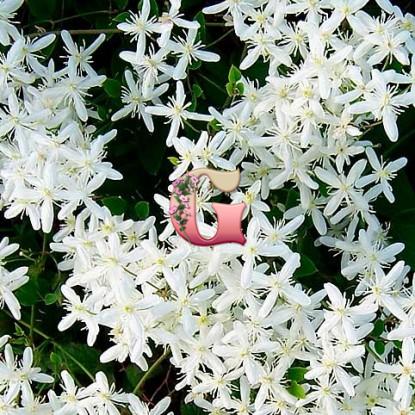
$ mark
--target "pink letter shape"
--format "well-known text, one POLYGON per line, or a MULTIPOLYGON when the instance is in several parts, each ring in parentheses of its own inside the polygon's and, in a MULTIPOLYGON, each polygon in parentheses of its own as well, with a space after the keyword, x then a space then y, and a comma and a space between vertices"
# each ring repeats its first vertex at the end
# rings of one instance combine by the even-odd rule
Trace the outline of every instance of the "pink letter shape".
POLYGON ((178 179, 173 184, 174 190, 170 200, 170 214, 171 220, 176 231, 182 238, 195 245, 200 246, 212 246, 227 243, 236 243, 244 245, 246 241, 241 228, 242 215, 246 205, 242 203, 232 205, 219 203, 212 203, 212 206, 217 215, 217 231, 214 237, 207 239, 200 234, 197 224, 196 191, 198 180, 201 176, 207 176, 211 181, 215 187, 224 192, 230 192, 236 189, 240 181, 240 171, 236 170, 232 172, 218 171, 213 169, 201 168, 190 172, 178 179))

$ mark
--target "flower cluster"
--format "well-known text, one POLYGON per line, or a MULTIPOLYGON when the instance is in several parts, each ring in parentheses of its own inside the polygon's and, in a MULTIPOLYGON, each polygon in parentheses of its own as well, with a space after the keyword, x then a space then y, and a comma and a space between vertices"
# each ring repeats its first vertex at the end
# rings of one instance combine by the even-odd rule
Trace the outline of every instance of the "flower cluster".
POLYGON ((171 206, 169 210, 169 214, 179 223, 181 231, 184 231, 190 215, 190 197, 197 192, 199 180, 198 177, 190 174, 186 174, 186 175, 182 177, 177 179, 173 182, 173 186, 172 195, 176 203, 176 204, 171 206))
MULTIPOLYGON (((105 39, 104 34, 88 47, 75 45, 68 32, 63 31, 62 36, 67 54, 66 63, 62 69, 56 69, 54 60, 45 61, 40 52, 56 40, 53 34, 34 39, 21 35, 17 30, 10 33, 14 43, 0 58, 1 109, 0 114, 0 144, 1 164, 0 168, 1 200, 5 210, 4 214, 7 219, 25 215, 29 216, 33 229, 51 233, 55 217, 54 206, 60 207, 57 217, 61 220, 71 220, 74 212, 81 206, 93 211, 99 216, 100 208, 92 195, 107 179, 120 180, 123 176, 112 168, 111 163, 104 161, 106 144, 116 136, 116 130, 100 135, 96 135, 96 127, 88 123, 88 118, 98 116, 87 103, 91 88, 102 86, 105 76, 99 76, 93 69, 91 55, 105 39)), ((21 2, 3 2, 0 6, 1 16, 4 9, 21 2)))
MULTIPOLYGON (((405 158, 385 163, 368 135, 375 125, 382 124, 388 139, 398 141, 397 117, 407 107, 414 104, 413 80, 415 19, 387 1, 378 1, 380 16, 372 16, 363 10, 368 1, 338 0, 315 2, 300 1, 225 1, 203 9, 206 14, 223 13, 226 25, 231 26, 248 50, 239 68, 248 69, 260 59, 268 64, 268 78, 263 86, 243 76, 241 80, 243 94, 225 111, 209 110, 221 128, 213 137, 204 132, 196 143, 178 135, 177 127, 171 128, 168 143, 172 142, 180 157, 173 180, 189 168, 211 166, 231 169, 240 166, 242 173, 241 189, 231 196, 235 203, 244 202, 247 206, 245 216, 250 218, 246 247, 225 246, 213 248, 211 260, 191 246, 188 260, 183 259, 176 271, 171 266, 161 271, 169 287, 182 296, 178 310, 182 327, 175 325, 165 335, 173 354, 172 362, 181 369, 184 377, 178 386, 192 388, 188 398, 208 411, 231 410, 246 413, 367 413, 410 412, 413 393, 411 386, 414 326, 411 303, 412 289, 406 286, 409 269, 403 262, 396 263, 396 257, 404 248, 403 244, 389 242, 386 229, 374 214, 374 202, 383 195, 392 203, 394 198, 391 182, 406 163, 405 158), (300 257, 292 251, 291 242, 307 216, 321 236, 317 242, 342 253, 341 272, 355 290, 353 298, 341 292, 332 282, 326 282, 323 290, 311 293, 295 282, 295 274, 300 265, 300 257), (298 196, 298 206, 288 209, 279 204, 284 221, 272 222, 267 214, 271 209, 267 200, 281 189, 292 189, 298 196), (375 320, 389 320, 379 335, 387 342, 383 352, 375 351, 370 336, 375 320), (405 357, 401 366, 395 365, 397 339, 403 340, 405 357), (301 384, 294 383, 289 374, 304 368, 301 384), (203 293, 204 303, 193 303, 193 311, 189 312, 195 292, 203 293), (275 269, 271 270, 267 260, 273 257, 275 269)), ((183 85, 179 80, 177 90, 183 103, 183 85)), ((175 246, 181 242, 172 237, 167 241, 175 246)), ((166 202, 157 195, 157 199, 166 211, 166 202)), ((161 114, 169 119, 171 112, 161 114)))
POLYGON ((132 394, 117 392, 114 385, 110 385, 104 373, 102 372, 97 373, 95 381, 86 387, 78 387, 70 374, 66 370, 61 373, 61 391, 58 395, 53 391, 49 391, 47 399, 39 399, 35 396, 32 384, 49 384, 55 381, 52 377, 41 372, 39 368, 33 366, 33 351, 28 346, 24 351, 22 359, 16 358, 10 345, 8 335, 0 338, 0 348, 6 347, 1 355, 0 366, 0 408, 3 414, 25 415, 30 414, 48 415, 77 414, 91 415, 96 414, 121 414, 120 410, 127 407, 132 415, 160 415, 164 413, 170 404, 170 398, 166 398, 160 401, 153 409, 149 410, 148 406, 132 394))
POLYGON ((156 257, 157 253, 155 248, 156 238, 153 217, 143 222, 124 221, 120 216, 113 216, 105 209, 106 216, 102 219, 84 214, 78 215, 76 219, 75 230, 52 244, 54 250, 67 253, 64 259, 58 266, 63 270, 74 270, 73 274, 62 288, 67 314, 58 326, 59 330, 66 330, 78 321, 85 325, 88 332, 87 341, 89 346, 94 345, 101 326, 109 329, 113 344, 101 357, 102 363, 113 360, 124 361, 127 357, 146 371, 147 365, 144 355, 151 356, 152 352, 148 344, 148 334, 146 329, 153 330, 167 311, 162 306, 162 299, 146 288, 144 283, 160 270, 170 265, 177 265, 183 253, 171 254, 169 260, 164 261, 160 258, 156 257), (151 268, 147 270, 147 276, 141 273, 140 261, 151 264, 151 268), (75 291, 74 287, 82 287, 83 295, 79 296, 75 291))
POLYGON ((115 121, 130 114, 142 119, 150 132, 154 131, 152 116, 164 116, 171 125, 170 132, 166 140, 167 145, 171 146, 173 138, 177 136, 179 130, 187 120, 209 121, 213 118, 209 115, 198 114, 189 110, 190 102, 186 103, 183 83, 179 80, 185 79, 187 75, 186 70, 192 63, 204 61, 209 62, 215 62, 219 60, 219 55, 202 50, 203 46, 198 37, 200 25, 197 21, 188 21, 180 14, 181 0, 171 0, 169 10, 163 13, 159 19, 151 15, 151 5, 150 0, 144 0, 139 14, 131 13, 126 22, 118 24, 118 28, 130 36, 138 43, 135 51, 123 51, 120 56, 125 61, 131 64, 134 69, 134 75, 129 69, 125 73, 127 86, 124 90, 122 101, 126 105, 111 117, 115 121), (168 103, 162 104, 160 99, 167 91, 171 80, 176 81, 177 89, 174 97, 170 97, 168 103), (172 30, 177 27, 181 30, 181 35, 173 36, 172 30))

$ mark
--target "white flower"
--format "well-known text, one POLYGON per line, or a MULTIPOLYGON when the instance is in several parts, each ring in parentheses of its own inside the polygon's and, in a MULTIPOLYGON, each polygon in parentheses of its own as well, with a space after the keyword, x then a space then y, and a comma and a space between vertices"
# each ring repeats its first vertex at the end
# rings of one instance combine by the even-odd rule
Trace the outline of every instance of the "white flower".
POLYGON ((334 192, 330 192, 330 199, 325 208, 324 213, 329 216, 333 215, 344 201, 348 205, 354 205, 359 209, 367 211, 368 203, 359 190, 355 189, 356 183, 362 174, 366 166, 367 162, 365 160, 361 160, 356 162, 349 172, 347 176, 343 174, 337 175, 331 170, 325 170, 319 167, 316 168, 315 172, 318 178, 329 185, 330 187, 334 189, 334 192))
POLYGON ((59 397, 60 405, 61 406, 56 412, 57 415, 62 415, 70 411, 76 411, 80 413, 86 413, 86 405, 85 398, 88 396, 84 393, 76 386, 74 381, 70 374, 66 370, 61 372, 61 377, 63 382, 61 386, 63 391, 59 397))
POLYGON ((369 198, 376 197, 382 192, 390 203, 394 203, 395 198, 392 192, 392 187, 389 183, 392 179, 396 177, 398 171, 407 165, 407 159, 403 157, 395 161, 386 164, 381 157, 380 162, 372 148, 367 148, 366 152, 370 164, 374 171, 373 173, 359 179, 356 184, 357 187, 363 187, 373 183, 377 184, 369 190, 368 195, 369 198))
MULTIPOLYGON (((130 51, 124 51, 120 53, 121 59, 132 64, 136 68, 140 69, 138 74, 139 84, 132 88, 133 81, 128 79, 127 76, 133 79, 132 75, 127 75, 128 71, 126 71, 126 80, 129 90, 134 93, 136 89, 142 91, 143 98, 149 99, 153 96, 156 98, 165 92, 168 88, 168 84, 156 85, 169 79, 173 76, 174 69, 175 68, 165 62, 168 56, 169 50, 162 48, 156 52, 151 48, 148 53, 142 56, 138 56, 136 52, 130 51), (158 94, 156 90, 161 90, 163 87, 163 93, 158 94)), ((137 92, 132 97, 135 103, 139 104, 141 100, 138 103, 137 92)))
POLYGON ((31 391, 31 386, 32 382, 43 383, 52 383, 53 379, 51 376, 41 373, 40 368, 32 367, 33 361, 33 352, 31 348, 26 348, 24 351, 22 361, 16 361, 14 355, 12 348, 9 344, 7 344, 4 352, 5 358, 4 362, 0 362, 0 375, 9 385, 10 389, 14 389, 18 393, 19 390, 28 395, 31 391))
POLYGON ((395 286, 404 272, 404 264, 402 260, 393 266, 393 267, 386 275, 382 270, 376 269, 373 277, 364 282, 363 286, 366 286, 366 294, 364 302, 370 305, 374 304, 378 307, 382 306, 388 310, 399 319, 406 320, 406 315, 396 295, 396 291, 395 286))
POLYGON ((150 132, 154 132, 154 124, 151 115, 146 110, 146 103, 153 103, 157 101, 157 99, 167 91, 169 85, 164 84, 153 90, 150 96, 146 96, 143 92, 139 84, 135 82, 130 71, 125 71, 125 77, 128 87, 128 88, 123 87, 122 101, 125 106, 121 109, 112 115, 111 120, 116 121, 129 115, 135 116, 137 115, 139 119, 142 118, 147 128, 150 132))
POLYGON ((161 25, 156 21, 156 17, 150 17, 151 7, 150 0, 144 0, 143 3, 142 8, 139 14, 130 13, 129 19, 125 22, 119 24, 117 27, 121 30, 132 36, 132 39, 137 41, 137 49, 136 51, 138 56, 143 56, 146 48, 147 37, 148 37, 153 33, 161 33, 161 25))
POLYGON ((270 209, 268 205, 264 202, 260 200, 260 192, 261 182, 257 180, 253 185, 248 188, 245 192, 236 192, 231 195, 233 203, 239 203, 243 202, 246 206, 243 215, 244 219, 250 212, 255 216, 263 212, 268 212, 270 209))
POLYGON ((410 36, 408 31, 403 30, 398 33, 391 34, 387 32, 383 34, 379 34, 375 33, 371 34, 367 37, 367 40, 375 45, 375 53, 369 58, 368 63, 373 66, 383 61, 387 58, 391 61, 394 57, 403 65, 409 65, 410 61, 409 62, 408 52, 404 46, 405 43, 410 36))
MULTIPOLYGON (((133 415, 161 415, 165 413, 170 404, 171 400, 169 397, 166 397, 160 401, 150 410, 147 405, 142 402, 139 398, 134 395, 130 394, 128 397, 129 407, 130 410, 133 415)), ((170 412, 166 415, 172 415, 172 412, 170 412)))
POLYGON ((373 319, 378 308, 375 304, 370 302, 369 299, 364 303, 354 306, 350 306, 338 288, 332 284, 328 283, 324 285, 324 286, 330 300, 330 308, 333 310, 325 312, 325 319, 319 330, 320 333, 330 333, 336 326, 340 326, 348 340, 353 344, 357 344, 358 338, 355 326, 363 324, 363 321, 369 322, 373 319))
POLYGON ((0 303, 3 307, 4 302, 5 303, 15 319, 19 320, 21 318, 20 305, 16 297, 13 292, 28 282, 30 278, 26 275, 29 268, 25 267, 21 267, 11 272, 2 267, 0 270, 0 303))
POLYGON ((94 343, 98 334, 99 330, 98 322, 96 317, 97 313, 102 307, 103 296, 105 292, 104 290, 99 290, 82 301, 81 300, 72 289, 66 286, 62 286, 61 290, 66 299, 64 306, 69 313, 65 316, 59 324, 57 328, 61 331, 67 330, 70 327, 77 321, 82 321, 88 329, 88 345, 92 346, 94 343))
POLYGON ((68 65, 73 65, 80 69, 80 73, 84 72, 93 77, 97 76, 96 72, 93 68, 91 64, 93 63, 91 55, 100 47, 105 40, 105 35, 101 34, 89 47, 84 46, 86 45, 79 46, 75 44, 69 32, 64 30, 61 35, 66 47, 65 49, 68 54, 68 65))
POLYGON ((403 340, 402 349, 402 358, 400 363, 389 365, 382 363, 376 363, 374 368, 384 373, 390 373, 396 375, 399 379, 399 383, 395 391, 394 398, 395 401, 407 400, 408 396, 412 395, 410 383, 415 375, 414 355, 415 355, 414 343, 413 339, 407 338, 403 340))
POLYGON ((180 13, 181 4, 181 0, 170 0, 170 8, 168 12, 163 12, 159 19, 161 26, 161 35, 158 41, 159 45, 162 47, 166 46, 167 43, 170 38, 174 25, 182 28, 196 30, 200 28, 199 22, 195 21, 190 21, 183 19, 183 14, 180 13))
POLYGON ((86 121, 88 118, 88 112, 83 98, 87 95, 89 89, 99 86, 105 81, 106 77, 97 75, 84 77, 77 74, 76 64, 72 61, 68 65, 67 77, 63 78, 61 82, 57 84, 56 88, 46 91, 50 98, 58 98, 64 101, 65 103, 73 105, 77 115, 82 121, 86 121))
POLYGON ((293 286, 292 278, 295 270, 300 267, 300 254, 292 254, 279 272, 275 274, 270 275, 265 283, 264 291, 268 293, 262 307, 262 311, 266 316, 273 309, 278 297, 283 298, 288 302, 298 304, 302 306, 306 306, 310 305, 310 298, 301 290, 293 286))
POLYGON ((95 382, 85 389, 85 393, 91 393, 91 397, 88 401, 88 406, 92 404, 92 405, 96 407, 97 411, 102 413, 117 414, 121 414, 117 408, 119 404, 128 403, 128 397, 126 393, 116 392, 115 385, 109 385, 107 378, 103 372, 97 372, 95 382))
POLYGON ((386 77, 376 69, 372 73, 372 79, 367 87, 368 91, 364 96, 364 101, 358 102, 351 105, 349 111, 353 114, 373 113, 375 119, 382 120, 386 133, 391 141, 397 141, 399 134, 397 124, 397 116, 400 112, 400 108, 413 104, 415 99, 412 93, 397 94, 396 88, 389 86, 386 77))
POLYGON ((148 114, 166 117, 171 125, 169 134, 166 140, 167 145, 171 146, 173 142, 173 138, 177 137, 180 129, 188 119, 207 122, 212 120, 211 115, 204 115, 188 111, 187 108, 192 104, 184 102, 186 98, 183 83, 180 81, 176 83, 176 93, 175 97, 170 97, 170 102, 166 105, 160 104, 156 106, 150 106, 145 109, 148 114))
MULTIPOLYGON (((19 244, 9 244, 9 239, 6 237, 0 241, 0 303, 2 307, 5 303, 15 319, 19 320, 21 317, 20 309, 21 309, 19 302, 13 292, 28 282, 29 278, 27 275, 28 267, 20 267, 10 272, 3 266, 7 264, 6 257, 16 252, 19 248, 19 244)), ((6 338, 2 336, 3 342, 6 338)), ((5 344, 1 341, 2 345, 5 344)))
POLYGON ((4 46, 10 45, 10 38, 15 39, 19 36, 18 31, 14 25, 9 22, 15 16, 15 12, 20 8, 24 1, 25 0, 4 0, 0 5, 0 43, 4 46))
POLYGON ((200 41, 198 42, 195 40, 199 29, 189 29, 185 39, 179 38, 174 41, 168 41, 167 46, 173 53, 179 57, 179 59, 175 67, 173 74, 173 79, 178 80, 186 78, 186 69, 194 60, 197 61, 218 62, 220 60, 220 56, 214 53, 200 50, 203 46, 200 41))
POLYGON ((323 354, 319 359, 312 363, 311 370, 305 374, 306 379, 312 379, 333 374, 336 380, 342 387, 349 396, 354 396, 355 392, 352 377, 346 371, 344 367, 350 362, 364 354, 364 346, 352 346, 345 352, 341 353, 328 342, 323 342, 323 354))

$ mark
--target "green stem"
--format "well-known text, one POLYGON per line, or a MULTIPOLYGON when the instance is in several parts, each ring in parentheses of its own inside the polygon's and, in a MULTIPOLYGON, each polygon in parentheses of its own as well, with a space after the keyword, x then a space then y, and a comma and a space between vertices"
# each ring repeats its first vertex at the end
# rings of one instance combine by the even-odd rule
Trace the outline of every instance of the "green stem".
POLYGON ((215 82, 201 73, 198 73, 198 76, 205 80, 205 81, 209 83, 223 93, 227 94, 225 90, 215 82))
POLYGON ((20 256, 26 260, 30 261, 35 263, 36 261, 35 259, 26 254, 22 251, 19 252, 19 256, 20 256))
POLYGON ((217 39, 206 46, 206 48, 209 48, 219 43, 232 33, 234 32, 234 29, 232 28, 226 32, 221 36, 217 39))
POLYGON ((33 337, 35 318, 35 307, 33 304, 31 307, 30 325, 30 330, 29 334, 32 347, 34 350, 34 335, 33 337))
POLYGON ((170 350, 168 348, 152 365, 143 376, 137 384, 133 391, 133 394, 137 394, 144 385, 145 383, 153 373, 161 364, 170 354, 170 350))
POLYGON ((225 23, 217 22, 206 22, 205 25, 209 27, 209 26, 212 27, 225 27, 225 23))
MULTIPOLYGON (((123 270, 132 276, 136 277, 137 279, 138 275, 133 273, 133 272, 129 270, 125 267, 123 267, 123 270)), ((149 281, 146 281, 146 283, 150 285, 152 287, 157 291, 161 290, 160 289, 160 287, 158 287, 149 281)))
POLYGON ((85 17, 102 14, 106 14, 110 15, 118 13, 118 10, 101 10, 99 11, 94 11, 82 13, 70 16, 55 20, 48 19, 44 19, 33 22, 31 24, 24 26, 24 28, 31 27, 44 23, 49 23, 53 26, 57 24, 75 19, 85 17))
MULTIPOLYGON (((71 30, 67 30, 72 35, 91 35, 108 34, 112 34, 121 33, 122 31, 118 29, 75 29, 71 30)), ((52 31, 42 32, 37 32, 29 34, 29 38, 31 38, 42 37, 46 35, 53 34, 60 35, 62 32, 62 30, 56 30, 52 31)))
POLYGON ((44 233, 43 236, 42 246, 42 250, 41 255, 43 259, 47 253, 47 241, 48 237, 46 233, 44 233))
POLYGON ((373 350, 372 349, 367 343, 365 346, 365 347, 368 352, 374 357, 377 362, 383 362, 379 355, 373 350))
POLYGON ((91 372, 80 362, 71 354, 68 352, 57 343, 53 341, 52 340, 52 344, 57 348, 78 366, 90 379, 93 383, 95 380, 95 379, 91 372))
POLYGON ((27 262, 27 258, 13 258, 15 259, 7 260, 7 264, 18 262, 25 261, 23 262, 27 262))
MULTIPOLYGON (((64 349, 60 344, 56 342, 49 336, 45 333, 35 327, 31 327, 31 324, 27 323, 22 320, 21 320, 16 323, 25 327, 47 340, 57 348, 71 360, 93 381, 95 381, 95 379, 91 372, 80 362, 71 354, 64 349)), ((12 317, 7 311, 3 311, 7 314, 11 317, 12 317)))
POLYGON ((228 95, 224 103, 222 108, 224 109, 228 108, 232 101, 232 97, 228 95))
POLYGON ((189 127, 190 129, 196 133, 200 134, 202 132, 196 128, 187 120, 183 120, 185 125, 189 127))

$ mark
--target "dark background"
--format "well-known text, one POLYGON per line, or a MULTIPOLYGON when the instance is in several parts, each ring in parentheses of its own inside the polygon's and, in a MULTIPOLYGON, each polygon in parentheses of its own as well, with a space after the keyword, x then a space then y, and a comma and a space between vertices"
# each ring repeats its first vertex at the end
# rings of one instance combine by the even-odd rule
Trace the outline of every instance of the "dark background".
MULTIPOLYGON (((3 311, 0 315, 0 333, 15 333, 14 345, 18 348, 28 344, 35 347, 37 364, 56 374, 68 367, 80 383, 89 382, 86 374, 67 354, 74 356, 90 371, 104 370, 112 380, 127 391, 132 391, 142 374, 138 368, 127 363, 103 365, 98 364, 100 351, 107 348, 106 335, 101 335, 95 348, 87 348, 84 333, 79 331, 79 325, 64 333, 57 333, 56 326, 62 315, 58 288, 66 276, 57 274, 54 259, 49 255, 39 258, 38 254, 52 238, 32 231, 27 220, 4 221, 0 221, 2 233, 21 243, 23 251, 35 258, 35 263, 30 262, 31 283, 19 290, 19 298, 23 305, 23 321, 32 323, 32 330, 22 325, 16 325, 3 311), (34 331, 33 326, 44 333, 49 339, 34 331)), ((167 194, 168 176, 174 168, 167 157, 175 156, 174 151, 165 147, 168 127, 155 118, 155 134, 149 134, 140 120, 128 119, 114 123, 110 122, 111 114, 121 107, 120 88, 126 66, 118 56, 120 51, 134 48, 127 37, 117 34, 108 34, 108 40, 95 55, 95 69, 111 78, 104 89, 95 90, 92 100, 98 107, 102 120, 98 125, 100 132, 115 128, 119 131, 117 138, 110 144, 107 157, 124 176, 123 182, 107 182, 97 196, 116 213, 123 213, 135 220, 148 215, 136 206, 149 206, 150 213, 160 218, 160 212, 153 200, 154 193, 167 194)), ((61 30, 103 30, 114 29, 125 10, 137 11, 138 1, 118 0, 27 0, 17 16, 26 35, 61 30)), ((388 141, 381 127, 376 129, 367 137, 379 144, 381 153, 392 159, 405 155, 410 161, 405 171, 399 175, 394 184, 397 201, 393 206, 383 199, 378 202, 376 208, 382 220, 391 224, 390 230, 391 240, 406 242, 407 248, 402 257, 415 268, 415 222, 414 131, 415 110, 411 107, 402 116, 399 123, 401 138, 395 145, 388 141)), ((230 66, 240 64, 243 47, 234 35, 228 35, 209 49, 221 54, 221 63, 205 64, 190 73, 186 86, 190 100, 194 84, 204 92, 197 100, 197 112, 206 112, 210 104, 222 109, 229 102, 225 87, 230 66)), ((318 289, 326 280, 335 280, 338 285, 350 290, 347 282, 339 275, 338 260, 333 260, 327 250, 314 247, 315 234, 310 225, 297 245, 298 250, 312 262, 305 264, 300 277, 314 276, 310 279, 301 279, 302 284, 318 289)), ((175 374, 165 361, 148 381, 141 395, 145 400, 157 400, 173 390, 175 374)), ((208 45, 216 41, 229 30, 216 24, 223 22, 219 16, 206 16, 207 24, 202 32, 202 41, 208 45)), ((217 3, 197 0, 183 0, 183 12, 191 19, 205 5, 217 3)), ((244 74, 263 83, 267 72, 266 65, 260 62, 244 74)), ((59 37, 48 51, 48 57, 54 57, 61 66, 64 53, 62 42, 59 37)), ((280 201, 294 204, 298 195, 289 189, 278 195, 280 201)), ((415 1, 395 1, 404 11, 415 13, 415 1)), ((88 45, 95 37, 85 33, 73 37, 78 42, 84 38, 88 45)), ((184 135, 196 139, 198 134, 186 127, 184 135)), ((180 412, 190 415, 196 409, 183 406, 180 412)), ((181 400, 181 392, 173 395, 176 409, 181 400)), ((371 0, 366 8, 373 13, 376 8, 375 2, 371 0)), ((153 2, 153 8, 157 4, 161 11, 163 2, 153 2)), ((161 354, 157 349, 150 363, 161 354)), ((204 125, 195 123, 196 127, 202 129, 204 125)))

